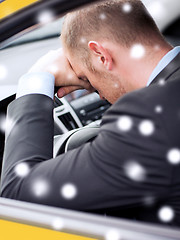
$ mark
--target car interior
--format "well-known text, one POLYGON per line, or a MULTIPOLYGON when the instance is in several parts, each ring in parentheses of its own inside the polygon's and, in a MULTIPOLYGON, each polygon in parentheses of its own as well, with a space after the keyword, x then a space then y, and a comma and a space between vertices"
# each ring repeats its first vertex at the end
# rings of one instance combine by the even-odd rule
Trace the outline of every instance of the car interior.
MULTIPOLYGON (((60 37, 64 14, 71 10, 97 1, 83 0, 70 1, 66 0, 61 1, 55 0, 48 1, 46 0, 33 4, 28 7, 0 20, 0 72, 1 66, 5 66, 4 73, 4 77, 0 77, 0 169, 2 164, 5 136, 4 123, 8 104, 14 100, 19 78, 28 71, 34 62, 50 50, 57 49, 61 47, 60 37), (53 17, 47 14, 53 12, 53 17)), ((180 239, 180 235, 178 229, 170 228, 142 223, 121 219, 105 218, 91 214, 84 213, 44 206, 36 206, 36 204, 26 203, 8 199, 0 199, 0 218, 12 221, 16 221, 52 229, 51 224, 51 220, 60 216, 63 220, 66 227, 62 230, 71 233, 101 239, 105 239, 105 233, 113 229, 118 236, 113 240, 120 239, 121 234, 123 239, 180 239), (38 214, 38 218, 34 217, 38 214)), ((91 140, 97 136, 102 116, 111 104, 105 100, 101 100, 99 96, 96 92, 90 93, 86 90, 78 90, 60 99, 55 94, 54 105, 54 157, 69 150, 77 147, 91 140)), ((180 14, 176 5, 168 12, 169 17, 162 15, 166 20, 162 20, 159 11, 154 16, 155 20, 165 38, 174 46, 180 45, 180 14)), ((143 0, 151 14, 153 8, 152 3, 158 1, 153 1, 143 0)), ((175 0, 174 2, 180 2, 175 0)), ((158 2, 163 3, 163 1, 158 2)))

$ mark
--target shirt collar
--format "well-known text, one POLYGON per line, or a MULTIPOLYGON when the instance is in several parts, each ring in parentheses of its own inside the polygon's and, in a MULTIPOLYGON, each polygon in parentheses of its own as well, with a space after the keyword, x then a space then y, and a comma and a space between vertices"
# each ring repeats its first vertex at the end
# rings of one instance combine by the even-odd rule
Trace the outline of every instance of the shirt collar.
POLYGON ((149 78, 148 83, 147 81, 147 86, 149 86, 154 79, 168 64, 177 56, 180 51, 180 46, 179 46, 177 47, 176 47, 167 53, 160 61, 153 71, 149 78))

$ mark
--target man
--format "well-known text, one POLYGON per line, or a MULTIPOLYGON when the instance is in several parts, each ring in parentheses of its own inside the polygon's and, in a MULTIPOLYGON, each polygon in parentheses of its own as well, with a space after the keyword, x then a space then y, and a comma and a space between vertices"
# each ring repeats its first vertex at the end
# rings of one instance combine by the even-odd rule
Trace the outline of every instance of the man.
POLYGON ((180 110, 178 105, 180 85, 180 59, 179 48, 173 49, 163 38, 152 19, 140 1, 136 0, 121 0, 100 3, 86 9, 71 13, 66 17, 61 37, 63 45, 63 50, 51 52, 36 63, 28 73, 20 79, 16 100, 10 104, 8 111, 8 119, 12 121, 12 125, 6 134, 6 141, 2 177, 2 197, 45 204, 54 206, 123 217, 145 221, 169 223, 173 225, 180 225, 180 175, 180 131, 180 110), (91 91, 97 90, 102 98, 114 103, 104 116, 102 122, 98 136, 94 140, 64 154, 52 159, 53 137, 53 100, 54 78, 56 86, 61 86, 58 92, 59 98, 76 89, 85 88, 91 91), (170 217, 163 218, 163 211, 169 209, 170 217), (128 92, 144 87, 144 89, 128 93, 128 92))

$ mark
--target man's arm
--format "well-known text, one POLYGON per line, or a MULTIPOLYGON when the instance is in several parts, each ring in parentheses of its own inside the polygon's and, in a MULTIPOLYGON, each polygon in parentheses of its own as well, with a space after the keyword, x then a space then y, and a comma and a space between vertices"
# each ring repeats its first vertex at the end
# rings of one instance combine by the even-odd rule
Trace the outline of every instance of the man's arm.
POLYGON ((134 110, 137 102, 137 98, 131 97, 123 98, 111 108, 105 116, 99 134, 95 140, 69 152, 52 159, 53 127, 53 119, 52 115, 53 107, 53 102, 51 98, 38 94, 32 94, 22 97, 11 103, 8 109, 8 118, 12 120, 13 126, 6 140, 2 178, 2 196, 30 202, 40 203, 55 206, 79 210, 92 211, 104 209, 120 208, 120 209, 137 207, 144 205, 144 198, 148 196, 153 196, 158 200, 162 198, 168 194, 168 188, 170 180, 169 166, 164 159, 161 161, 155 161, 160 158, 152 151, 153 147, 152 143, 156 145, 159 143, 166 145, 163 139, 167 138, 160 132, 160 126, 156 124, 157 132, 151 138, 137 137, 137 133, 134 127, 128 132, 119 129, 118 120, 121 116, 128 115, 132 120, 135 126, 145 118, 149 118, 145 110, 142 117, 141 99, 139 99, 139 109, 134 110), (142 178, 133 179, 131 173, 128 176, 128 167, 127 163, 136 162, 142 169, 142 178), (163 171, 156 171, 160 169, 163 171))
MULTIPOLYGON (((63 49, 57 49, 59 50, 55 50, 51 51, 42 57, 33 65, 29 71, 29 73, 47 73, 53 75, 55 79, 55 85, 57 90, 58 88, 57 94, 59 98, 63 97, 68 94, 76 90, 81 89, 86 89, 91 92, 95 90, 91 85, 88 80, 85 80, 77 77, 76 73, 73 70, 69 62, 64 53, 63 49)), ((43 83, 46 83, 45 79, 43 83)))

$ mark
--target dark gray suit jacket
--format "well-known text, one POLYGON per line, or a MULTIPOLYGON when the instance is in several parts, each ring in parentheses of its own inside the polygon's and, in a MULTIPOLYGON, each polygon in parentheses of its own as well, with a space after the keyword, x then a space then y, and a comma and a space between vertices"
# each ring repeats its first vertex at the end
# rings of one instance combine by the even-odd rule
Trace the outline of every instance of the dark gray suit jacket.
POLYGON ((72 209, 123 217, 135 218, 139 220, 158 222, 158 210, 165 205, 171 206, 175 214, 170 224, 180 226, 180 164, 174 165, 168 161, 168 153, 173 149, 180 149, 180 53, 156 78, 149 87, 127 94, 116 102, 104 115, 98 136, 92 141, 53 159, 53 101, 48 97, 36 94, 24 96, 12 102, 8 109, 8 117, 13 123, 9 133, 6 137, 1 187, 1 193, 2 197, 72 209), (21 177, 21 168, 15 167, 20 163, 27 163, 27 176, 21 177), (123 116, 127 116, 130 122, 123 124, 123 116), (159 85, 158 81, 164 79, 167 83, 159 85), (73 184, 74 188, 68 188, 68 184, 73 184))

